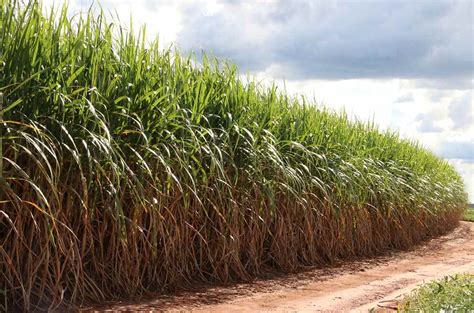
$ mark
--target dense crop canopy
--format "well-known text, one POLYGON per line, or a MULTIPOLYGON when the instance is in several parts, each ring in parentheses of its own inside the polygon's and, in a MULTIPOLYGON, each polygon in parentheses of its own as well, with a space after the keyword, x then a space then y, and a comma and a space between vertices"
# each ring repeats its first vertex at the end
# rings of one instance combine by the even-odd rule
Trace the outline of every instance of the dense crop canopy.
POLYGON ((379 131, 373 124, 349 121, 345 116, 287 96, 275 87, 266 88, 255 82, 242 82, 234 65, 208 58, 199 63, 172 50, 159 50, 157 42, 147 43, 143 32, 126 32, 100 14, 85 14, 69 17, 66 8, 43 15, 43 9, 35 2, 25 5, 14 1, 0 0, 0 91, 3 95, 3 121, 1 126, 3 168, 0 181, 0 305, 28 310, 97 301, 189 286, 194 281, 230 281, 250 278, 270 270, 291 271, 305 265, 327 264, 340 258, 372 255, 389 248, 404 248, 454 227, 467 201, 460 177, 451 166, 417 144, 400 138, 395 133, 379 131))

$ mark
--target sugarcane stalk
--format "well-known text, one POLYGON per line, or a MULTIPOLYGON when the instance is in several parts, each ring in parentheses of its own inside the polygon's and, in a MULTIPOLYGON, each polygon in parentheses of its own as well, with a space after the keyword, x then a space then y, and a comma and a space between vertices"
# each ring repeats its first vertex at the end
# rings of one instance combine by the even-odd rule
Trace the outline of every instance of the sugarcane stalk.
POLYGON ((0 93, 0 182, 3 181, 3 130, 3 104, 4 98, 3 93, 0 93))

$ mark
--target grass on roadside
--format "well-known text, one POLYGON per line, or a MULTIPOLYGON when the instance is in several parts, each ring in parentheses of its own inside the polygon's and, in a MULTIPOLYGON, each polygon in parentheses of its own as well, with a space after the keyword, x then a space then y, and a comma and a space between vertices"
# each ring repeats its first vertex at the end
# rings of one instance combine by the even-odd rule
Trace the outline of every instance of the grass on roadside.
POLYGON ((440 280, 430 282, 423 285, 414 291, 401 303, 400 310, 404 312, 472 312, 474 309, 474 274, 457 274, 452 276, 447 276, 440 280))
POLYGON ((474 209, 470 208, 467 208, 463 216, 463 220, 467 221, 474 222, 474 209))

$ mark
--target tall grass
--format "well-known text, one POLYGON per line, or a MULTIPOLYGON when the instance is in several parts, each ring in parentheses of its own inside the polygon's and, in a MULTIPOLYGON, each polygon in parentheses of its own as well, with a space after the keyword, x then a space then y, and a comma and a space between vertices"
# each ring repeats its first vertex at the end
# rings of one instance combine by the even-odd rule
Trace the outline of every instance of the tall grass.
POLYGON ((400 139, 395 133, 378 131, 376 125, 349 121, 344 115, 332 113, 305 101, 288 97, 275 87, 265 88, 255 82, 243 83, 233 65, 206 57, 201 64, 172 50, 160 50, 157 42, 145 43, 145 32, 128 32, 105 19, 103 14, 84 14, 69 18, 66 6, 45 16, 39 3, 20 4, 16 1, 0 0, 0 92, 4 94, 1 128, 3 166, 0 195, 0 290, 6 307, 30 310, 68 306, 185 287, 197 281, 226 281, 243 280, 272 271, 293 271, 304 265, 324 265, 342 258, 373 255, 392 248, 404 248, 453 228, 467 203, 462 181, 452 167, 415 143, 400 139))

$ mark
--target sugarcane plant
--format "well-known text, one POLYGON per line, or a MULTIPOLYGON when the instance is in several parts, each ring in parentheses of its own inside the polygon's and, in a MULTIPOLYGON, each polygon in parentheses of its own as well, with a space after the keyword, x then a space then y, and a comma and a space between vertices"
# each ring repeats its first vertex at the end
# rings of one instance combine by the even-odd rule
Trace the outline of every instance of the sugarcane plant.
POLYGON ((111 21, 99 10, 71 15, 66 6, 48 11, 37 1, 0 0, 0 90, 4 99, 0 129, 3 183, 0 197, 0 285, 9 308, 24 310, 72 309, 84 304, 186 288, 197 282, 225 282, 245 280, 273 271, 291 272, 307 265, 326 265, 340 259, 375 255, 389 249, 401 249, 455 228, 467 202, 463 181, 453 167, 413 140, 401 138, 397 133, 379 130, 375 124, 351 120, 343 113, 336 113, 300 97, 288 96, 274 85, 266 86, 252 79, 243 79, 234 65, 208 56, 185 55, 174 48, 162 49, 156 41, 148 42, 144 29, 125 31, 116 20, 111 21))

